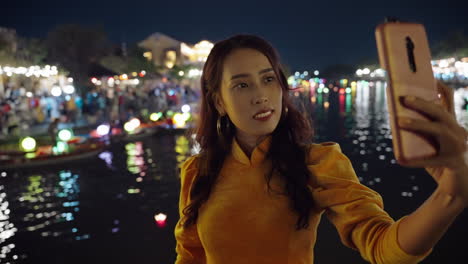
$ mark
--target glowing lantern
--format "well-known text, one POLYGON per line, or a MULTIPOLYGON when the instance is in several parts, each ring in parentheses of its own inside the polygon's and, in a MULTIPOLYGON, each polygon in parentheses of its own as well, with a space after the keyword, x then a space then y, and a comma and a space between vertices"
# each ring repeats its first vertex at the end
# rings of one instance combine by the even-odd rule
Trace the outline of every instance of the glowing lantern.
POLYGON ((124 124, 124 130, 128 132, 132 132, 137 128, 139 127, 141 123, 139 119, 135 118, 132 118, 132 119, 124 124))
POLYGON ((68 152, 69 148, 68 144, 64 142, 60 141, 56 143, 58 144, 57 145, 53 147, 53 153, 56 154, 61 154, 65 152, 68 152))
POLYGON ((157 121, 162 117, 162 113, 160 112, 158 113, 152 113, 150 116, 150 120, 154 122, 157 121))
POLYGON ((160 213, 156 215, 155 214, 155 218, 154 216, 156 222, 159 227, 161 227, 165 226, 167 218, 167 215, 160 213))
POLYGON ((185 122, 186 122, 185 118, 182 114, 178 113, 176 113, 173 118, 173 122, 176 127, 180 128, 185 126, 185 122))
POLYGON ((75 92, 75 89, 73 85, 65 85, 63 89, 64 93, 69 94, 71 94, 75 92))
POLYGON ((137 118, 133 118, 128 122, 132 123, 135 128, 139 127, 141 123, 139 119, 137 118))
POLYGON ((99 136, 103 136, 108 134, 110 130, 110 126, 105 124, 104 124, 97 126, 97 133, 99 136))
POLYGON ((63 129, 58 132, 58 138, 62 141, 66 141, 70 140, 73 136, 73 134, 71 130, 69 129, 63 129))
POLYGON ((127 132, 131 132, 135 129, 130 122, 126 122, 124 125, 124 130, 127 132))
POLYGON ((29 151, 33 151, 36 147, 37 146, 36 141, 34 138, 30 137, 25 137, 25 138, 21 140, 20 145, 23 150, 29 152, 29 151))
POLYGON ((188 121, 190 119, 191 115, 188 111, 187 113, 182 113, 182 115, 185 121, 188 121))
POLYGON ((58 86, 53 86, 51 90, 51 94, 56 97, 60 96, 62 93, 62 91, 60 87, 58 86))
POLYGON ((186 105, 183 105, 181 109, 183 113, 191 112, 190 111, 191 109, 189 105, 185 104, 186 105))

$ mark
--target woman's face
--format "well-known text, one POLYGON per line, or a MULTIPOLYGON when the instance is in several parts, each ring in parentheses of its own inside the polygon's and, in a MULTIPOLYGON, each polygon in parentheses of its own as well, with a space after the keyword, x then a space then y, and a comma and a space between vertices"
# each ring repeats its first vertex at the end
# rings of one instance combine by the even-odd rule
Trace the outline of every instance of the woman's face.
POLYGON ((221 96, 217 96, 215 100, 217 109, 220 115, 227 114, 236 128, 236 135, 244 137, 253 137, 257 138, 272 133, 276 127, 281 117, 282 101, 282 89, 275 73, 267 57, 257 50, 244 48, 235 50, 228 55, 225 60, 223 66, 223 73, 221 87, 221 96), (263 118, 255 114, 265 112, 263 118))

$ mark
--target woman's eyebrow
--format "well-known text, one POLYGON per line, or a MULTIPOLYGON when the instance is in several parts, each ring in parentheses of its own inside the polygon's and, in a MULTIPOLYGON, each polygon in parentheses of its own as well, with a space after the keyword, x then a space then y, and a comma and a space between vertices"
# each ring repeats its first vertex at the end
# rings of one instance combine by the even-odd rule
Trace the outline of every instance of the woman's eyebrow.
MULTIPOLYGON (((237 78, 247 77, 251 75, 250 74, 242 73, 243 74, 238 74, 234 75, 231 77, 231 81, 237 78)), ((273 69, 271 68, 266 68, 268 69, 264 69, 258 72, 259 76, 260 75, 267 72, 273 71, 273 69)))

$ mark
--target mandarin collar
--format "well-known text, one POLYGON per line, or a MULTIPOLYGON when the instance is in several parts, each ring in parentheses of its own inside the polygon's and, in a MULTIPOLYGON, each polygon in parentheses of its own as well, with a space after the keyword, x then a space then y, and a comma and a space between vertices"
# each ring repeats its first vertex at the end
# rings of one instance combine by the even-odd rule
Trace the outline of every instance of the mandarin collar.
POLYGON ((247 166, 256 166, 260 164, 264 161, 271 142, 271 134, 264 139, 256 146, 252 152, 250 159, 242 149, 238 143, 235 136, 233 137, 232 148, 231 153, 234 158, 241 163, 247 166))

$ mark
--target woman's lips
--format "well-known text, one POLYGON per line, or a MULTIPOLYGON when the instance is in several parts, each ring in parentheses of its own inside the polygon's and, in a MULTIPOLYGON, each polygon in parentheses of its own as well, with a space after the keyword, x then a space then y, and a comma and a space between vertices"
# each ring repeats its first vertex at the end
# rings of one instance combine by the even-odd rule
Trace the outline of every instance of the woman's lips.
POLYGON ((274 111, 275 110, 271 110, 257 114, 253 117, 256 120, 261 121, 265 121, 269 119, 272 115, 274 111))

